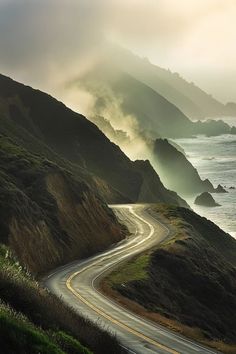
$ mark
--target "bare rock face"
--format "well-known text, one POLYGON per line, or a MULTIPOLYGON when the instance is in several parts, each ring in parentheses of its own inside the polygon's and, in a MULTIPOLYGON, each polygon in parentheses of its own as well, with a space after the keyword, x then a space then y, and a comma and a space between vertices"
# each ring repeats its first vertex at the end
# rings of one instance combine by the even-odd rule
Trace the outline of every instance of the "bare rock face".
POLYGON ((213 207, 220 206, 220 204, 216 203, 214 199, 211 194, 207 192, 203 192, 203 193, 196 197, 194 204, 199 205, 210 207, 213 207))

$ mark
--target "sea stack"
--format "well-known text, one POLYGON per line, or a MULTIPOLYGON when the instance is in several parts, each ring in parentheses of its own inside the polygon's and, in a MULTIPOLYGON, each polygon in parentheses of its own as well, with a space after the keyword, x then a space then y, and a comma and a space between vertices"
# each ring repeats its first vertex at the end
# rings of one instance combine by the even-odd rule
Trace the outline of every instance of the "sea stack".
POLYGON ((220 183, 214 191, 214 193, 228 193, 220 183))
POLYGON ((203 206, 212 207, 220 206, 220 204, 216 203, 214 199, 211 194, 207 192, 204 192, 195 198, 194 204, 203 206))

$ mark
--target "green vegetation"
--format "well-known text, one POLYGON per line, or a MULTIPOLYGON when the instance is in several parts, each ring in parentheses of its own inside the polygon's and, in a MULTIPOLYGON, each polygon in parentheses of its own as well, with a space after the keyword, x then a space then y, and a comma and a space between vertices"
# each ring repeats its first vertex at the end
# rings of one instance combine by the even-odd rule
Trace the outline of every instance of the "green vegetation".
POLYGON ((112 353, 121 353, 121 349, 113 336, 86 320, 78 316, 72 309, 67 306, 59 299, 53 296, 39 286, 38 284, 26 270, 22 268, 6 246, 0 245, 0 341, 1 349, 5 354, 18 353, 31 353, 59 354, 63 353, 74 354, 88 354, 93 353, 104 354, 104 346, 112 353), (90 347, 92 351, 85 348, 90 347))
POLYGON ((91 353, 88 349, 81 345, 79 341, 75 339, 71 336, 62 331, 58 331, 58 332, 53 333, 52 337, 61 347, 64 351, 69 353, 72 354, 82 353, 83 354, 91 354, 91 353))
MULTIPOLYGON (((134 301, 147 310, 146 315, 153 319, 158 318, 164 324, 194 338, 221 349, 226 353, 232 353, 236 345, 236 321, 235 317, 236 307, 235 295, 236 291, 236 241, 211 222, 187 209, 160 204, 150 208, 151 214, 169 226, 171 230, 170 237, 150 253, 139 256, 120 267, 106 279, 105 283, 126 298, 134 301), (145 277, 139 277, 140 269, 139 265, 143 264, 145 259, 145 277), (127 272, 130 268, 133 272, 127 272)), ((141 266, 141 276, 143 270, 141 266)))
POLYGON ((1 350, 5 353, 32 353, 59 354, 65 353, 54 343, 49 338, 45 333, 39 329, 37 329, 28 321, 23 317, 3 305, 0 305, 0 331, 1 335, 0 340, 1 350))
MULTIPOLYGON (((49 322, 47 326, 45 326, 47 319, 43 308, 40 304, 44 298, 46 302, 52 300, 49 295, 41 290, 33 278, 20 266, 18 261, 12 256, 10 251, 5 245, 0 245, 0 339, 0 344, 4 354, 16 352, 19 353, 39 353, 51 354, 73 353, 75 352, 83 354, 91 353, 79 343, 77 339, 73 338, 65 333, 57 331, 56 326, 54 327, 53 322, 49 322), (67 346, 72 349, 67 351, 65 349, 67 346), (43 314, 45 318, 41 318, 43 314)), ((68 325, 65 323, 64 328, 68 325)), ((64 311, 68 311, 65 307, 64 311)))
POLYGON ((147 269, 146 269, 149 263, 149 255, 145 254, 136 258, 131 261, 126 262, 122 268, 122 272, 121 273, 119 269, 114 271, 109 277, 109 281, 110 285, 124 284, 132 280, 143 280, 147 279, 148 275, 147 273, 147 269))

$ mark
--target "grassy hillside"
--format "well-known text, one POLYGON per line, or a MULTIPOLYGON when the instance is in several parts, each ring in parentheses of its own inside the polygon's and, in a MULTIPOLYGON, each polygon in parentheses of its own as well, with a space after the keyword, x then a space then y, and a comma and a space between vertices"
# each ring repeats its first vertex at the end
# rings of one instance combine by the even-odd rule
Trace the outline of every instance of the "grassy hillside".
MULTIPOLYGON (((0 76, 0 116, 1 122, 0 133, 9 136, 30 151, 41 154, 51 160, 62 166, 88 184, 95 190, 99 190, 99 194, 103 196, 108 203, 133 201, 134 203, 139 199, 140 191, 145 180, 145 173, 140 174, 131 160, 122 152, 118 146, 110 142, 108 138, 92 123, 83 116, 72 111, 62 104, 46 94, 23 85, 3 76, 0 76)), ((145 195, 145 201, 149 202, 149 196, 145 195)), ((162 186, 157 175, 156 179, 160 184, 160 189, 162 186)), ((159 200, 159 196, 156 192, 156 199, 159 200)), ((166 189, 166 196, 169 192, 166 189)))
POLYGON ((28 353, 33 354, 90 354, 94 353, 103 354, 106 347, 109 351, 117 354, 122 352, 116 340, 106 332, 97 328, 90 322, 81 318, 76 314, 60 300, 53 296, 41 288, 12 255, 8 248, 0 244, 0 338, 1 352, 5 354, 19 353, 24 354, 28 353))
POLYGON ((236 307, 236 241, 210 221, 197 215, 193 211, 181 208, 158 205, 150 210, 152 215, 168 225, 171 229, 171 237, 157 248, 133 259, 119 268, 106 279, 105 288, 127 306, 146 316, 186 335, 217 348, 226 353, 234 353, 236 348, 236 321, 235 317, 236 307))
POLYGON ((111 210, 107 208, 100 198, 93 193, 84 182, 79 181, 67 171, 59 167, 41 156, 30 153, 6 137, 0 135, 0 179, 1 183, 0 190, 0 241, 10 245, 11 249, 15 251, 20 261, 34 273, 43 272, 73 259, 87 256, 105 248, 112 243, 119 240, 123 237, 121 228, 111 210))

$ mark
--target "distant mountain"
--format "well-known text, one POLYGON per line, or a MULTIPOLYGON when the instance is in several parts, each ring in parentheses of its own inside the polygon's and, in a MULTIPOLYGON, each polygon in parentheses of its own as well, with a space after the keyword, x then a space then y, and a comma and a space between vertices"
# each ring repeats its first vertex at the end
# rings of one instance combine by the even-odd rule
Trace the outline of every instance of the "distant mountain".
POLYGON ((124 116, 132 116, 137 122, 140 130, 149 133, 153 138, 160 137, 186 137, 199 134, 211 135, 215 135, 231 133, 231 127, 222 121, 209 120, 205 122, 192 122, 181 110, 152 88, 143 82, 131 75, 127 71, 123 71, 118 65, 106 59, 105 61, 100 63, 88 73, 73 82, 68 89, 74 89, 81 86, 88 91, 94 96, 96 102, 94 108, 97 114, 103 116, 107 119, 116 119, 115 115, 120 112, 112 112, 113 116, 108 117, 103 114, 109 112, 109 106, 115 98, 119 103, 119 108, 124 116))
POLYGON ((96 115, 88 118, 90 120, 99 127, 100 130, 113 142, 114 142, 121 147, 123 145, 131 144, 131 140, 128 134, 124 131, 120 129, 116 129, 112 126, 110 121, 107 119, 101 116, 96 115))
POLYGON ((144 83, 161 95, 181 110, 188 118, 194 119, 203 119, 207 117, 236 116, 236 103, 229 103, 225 105, 217 100, 209 94, 205 92, 200 88, 196 86, 193 82, 188 82, 177 73, 157 66, 150 63, 148 59, 144 59, 137 56, 125 49, 113 47, 110 52, 111 57, 117 62, 120 67, 140 81, 144 83))

